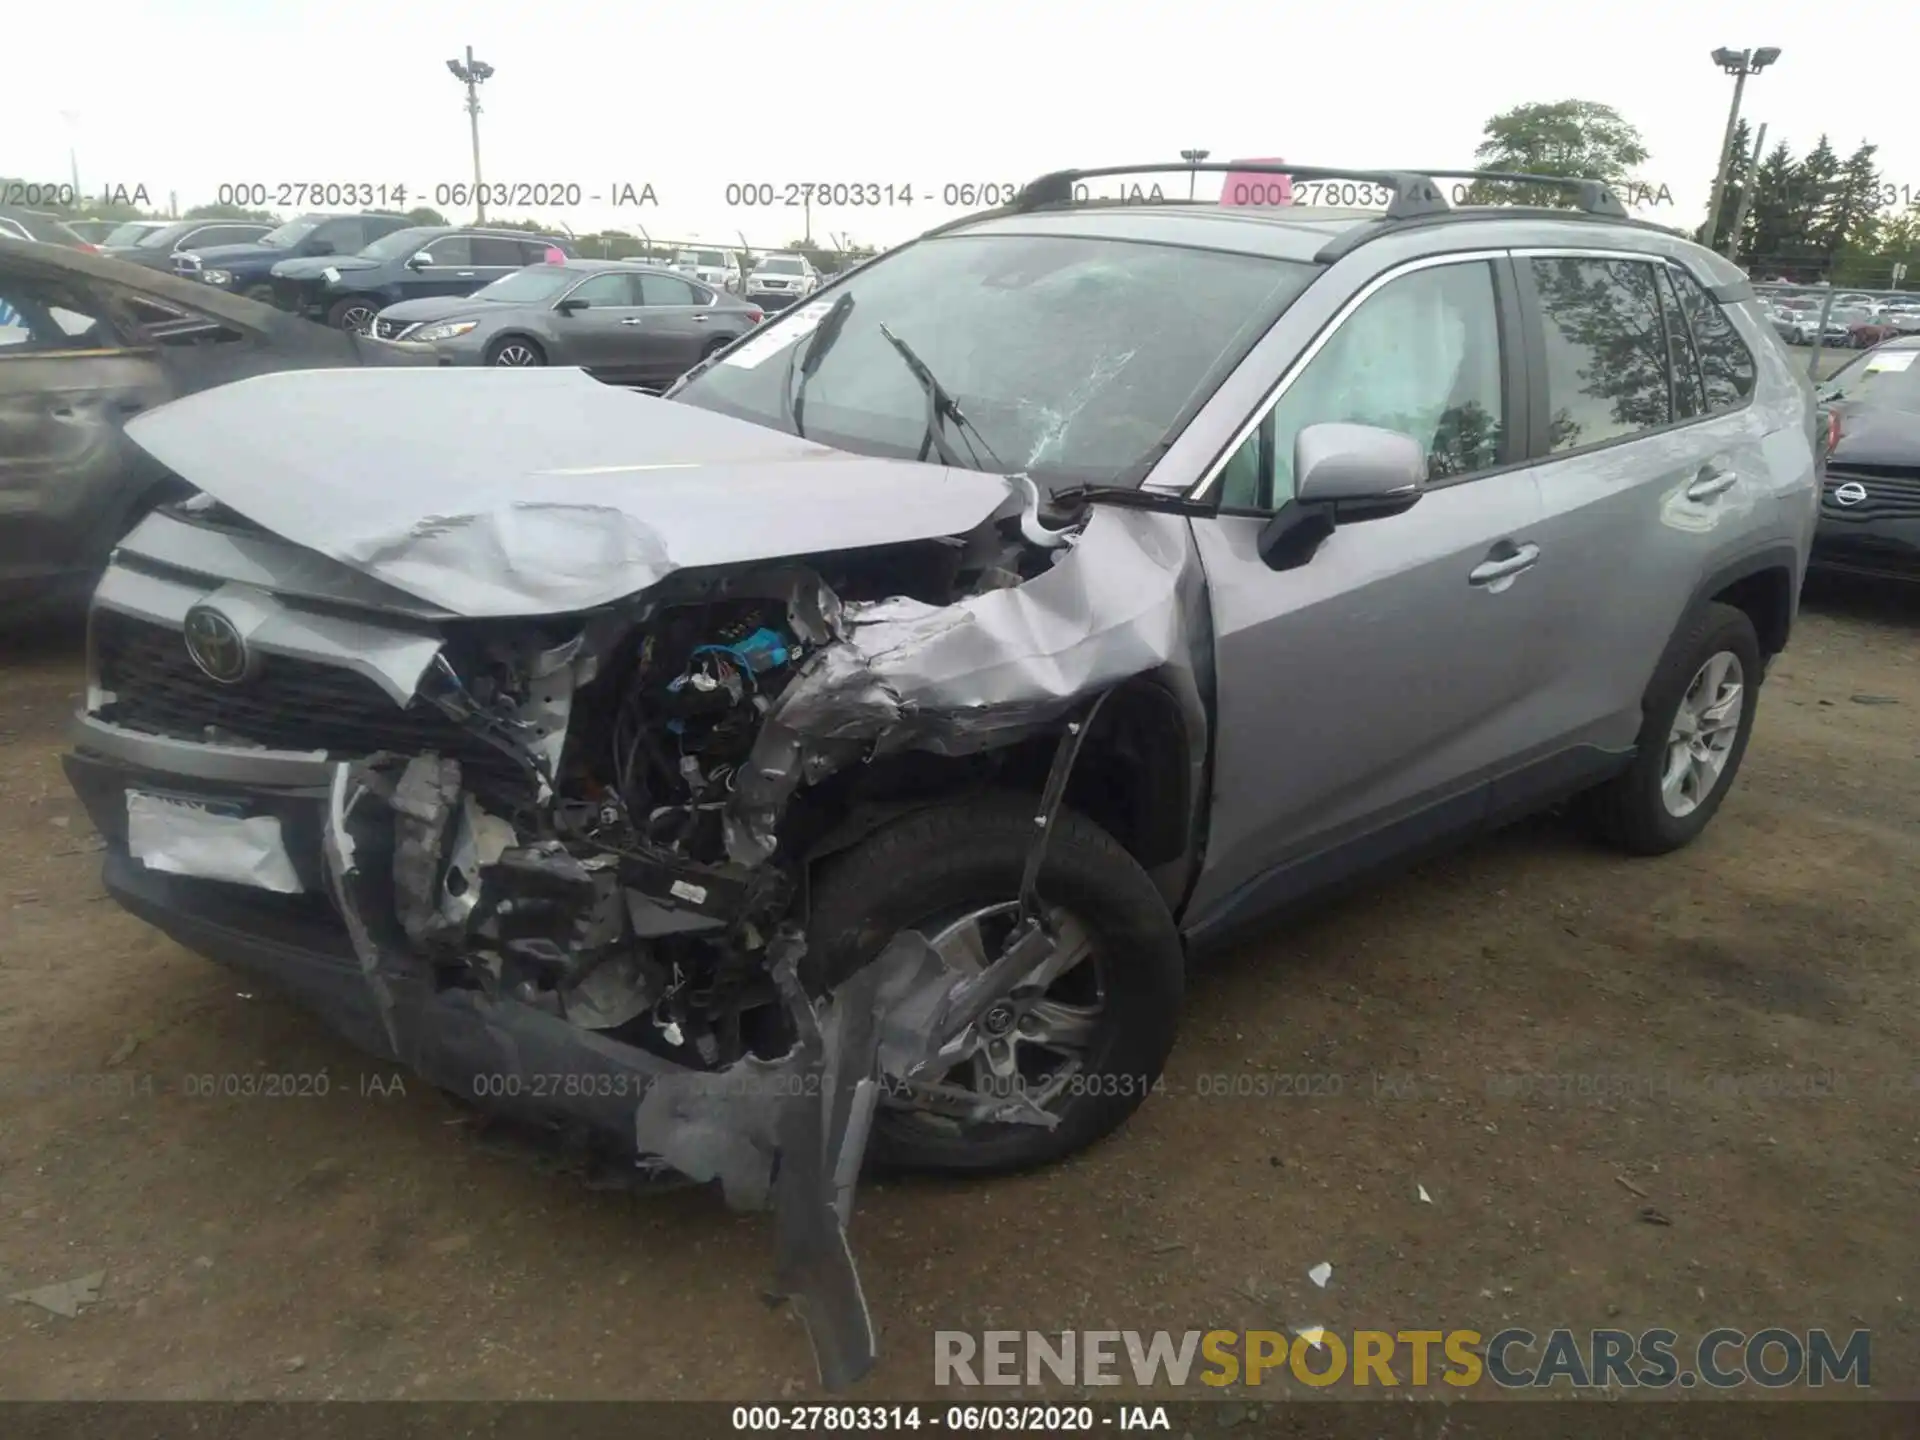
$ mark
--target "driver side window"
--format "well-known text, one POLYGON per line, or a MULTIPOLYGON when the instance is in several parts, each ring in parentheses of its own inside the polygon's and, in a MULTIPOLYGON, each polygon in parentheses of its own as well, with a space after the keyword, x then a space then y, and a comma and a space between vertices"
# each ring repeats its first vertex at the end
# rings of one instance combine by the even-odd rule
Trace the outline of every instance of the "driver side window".
POLYGON ((1501 386, 1501 352, 1493 278, 1486 261, 1438 265, 1391 280, 1349 315, 1287 389, 1268 416, 1228 462, 1222 474, 1221 504, 1230 509, 1273 511, 1294 495, 1293 450, 1299 432, 1316 423, 1347 422, 1377 426, 1413 436, 1427 449, 1430 476, 1436 481, 1462 477, 1498 465, 1505 425, 1501 386))

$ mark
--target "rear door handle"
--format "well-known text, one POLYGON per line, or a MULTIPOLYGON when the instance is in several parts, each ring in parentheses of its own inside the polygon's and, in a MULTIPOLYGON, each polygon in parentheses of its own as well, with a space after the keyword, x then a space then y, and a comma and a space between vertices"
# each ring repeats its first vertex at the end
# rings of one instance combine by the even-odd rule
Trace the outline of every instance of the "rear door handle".
POLYGON ((704 313, 697 313, 691 317, 694 323, 708 323, 710 316, 704 313))
POLYGON ((476 278, 476 272, 469 270, 456 272, 457 278, 476 278))
POLYGON ((1738 475, 1734 470, 1712 465, 1704 466, 1686 492, 1687 498, 1694 501, 1707 501, 1722 495, 1738 483, 1738 475))
POLYGON ((1487 587, 1496 591, 1506 588, 1506 582, 1535 565, 1540 557, 1540 546, 1528 543, 1519 546, 1510 554, 1490 558, 1469 572, 1469 580, 1472 585, 1487 587))
POLYGON ((638 326, 644 324, 644 317, 628 317, 621 320, 619 323, 624 326, 638 326))

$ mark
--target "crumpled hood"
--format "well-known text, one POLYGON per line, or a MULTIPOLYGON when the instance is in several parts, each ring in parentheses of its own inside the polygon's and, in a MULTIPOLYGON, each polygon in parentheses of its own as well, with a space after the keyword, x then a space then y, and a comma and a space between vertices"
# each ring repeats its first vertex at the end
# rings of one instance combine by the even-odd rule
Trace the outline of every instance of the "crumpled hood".
POLYGON ((906 461, 854 455, 731 417, 603 384, 578 369, 431 368, 284 372, 250 378, 168 403, 127 423, 126 435, 174 472, 250 521, 452 613, 475 618, 571 613, 633 595, 681 568, 750 562, 958 534, 1019 501, 1005 477, 906 461))

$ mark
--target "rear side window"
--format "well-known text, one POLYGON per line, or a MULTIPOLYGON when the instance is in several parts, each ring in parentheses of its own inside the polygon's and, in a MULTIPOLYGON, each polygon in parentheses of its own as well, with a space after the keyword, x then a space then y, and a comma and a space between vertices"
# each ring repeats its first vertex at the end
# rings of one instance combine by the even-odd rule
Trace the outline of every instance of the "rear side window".
POLYGON ((1550 453, 1560 453, 1630 436, 1667 425, 1674 419, 1667 349, 1653 265, 1638 260, 1556 257, 1528 260, 1543 317, 1550 453))
POLYGON ((1690 322, 1678 302, 1672 283, 1674 272, 1669 266, 1660 272, 1659 289, 1670 357, 1676 418, 1687 419, 1698 417, 1707 413, 1703 378, 1691 334, 1690 322))
POLYGON ((1755 359, 1722 307, 1688 274, 1675 268, 1671 274, 1683 310, 1687 314, 1699 356, 1709 411, 1718 413, 1740 407, 1752 395, 1757 375, 1755 359))
POLYGON ((456 267, 474 264, 471 237, 457 235, 436 238, 424 250, 428 264, 440 267, 456 267))
POLYGON ((519 267, 528 262, 523 256, 520 242, 510 239, 494 237, 474 236, 471 241, 473 264, 486 267, 519 267))
POLYGON ((699 292, 689 283, 676 277, 647 273, 638 276, 643 304, 651 306, 691 306, 704 303, 699 292))

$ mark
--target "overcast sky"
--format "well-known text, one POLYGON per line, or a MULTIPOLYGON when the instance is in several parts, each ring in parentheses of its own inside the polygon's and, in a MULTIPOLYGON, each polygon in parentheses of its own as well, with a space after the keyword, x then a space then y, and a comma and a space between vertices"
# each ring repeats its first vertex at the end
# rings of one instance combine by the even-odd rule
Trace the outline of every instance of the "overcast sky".
POLYGON ((977 0, 960 6, 832 0, 644 6, 436 0, 286 4, 266 0, 79 0, 17 7, 8 20, 6 80, 0 83, 0 175, 66 182, 70 144, 87 194, 104 183, 145 184, 156 205, 209 203, 222 183, 406 185, 410 204, 434 204, 435 186, 472 180, 464 93, 444 64, 469 44, 499 72, 483 87, 482 146, 487 181, 579 185, 577 209, 509 207, 582 230, 642 224, 654 238, 747 239, 764 248, 801 236, 802 211, 729 208, 728 182, 832 182, 912 186, 913 205, 813 210, 812 234, 892 244, 957 213, 939 203, 946 184, 1020 182, 1050 169, 1175 158, 1182 147, 1335 165, 1467 168, 1488 116, 1519 103, 1576 98, 1610 103, 1641 131, 1652 154, 1642 176, 1671 190, 1675 205, 1641 213, 1687 227, 1701 221, 1733 85, 1708 59, 1713 47, 1780 46, 1783 59, 1747 85, 1744 114, 1801 153, 1824 131, 1843 154, 1865 139, 1878 143, 1885 181, 1920 193, 1920 137, 1908 84, 1866 82, 1883 55, 1894 77, 1913 69, 1897 53, 1920 40, 1920 11, 1904 0, 1869 0, 1836 25, 1832 8, 1767 0, 1614 0, 1603 6, 1361 0, 1310 6, 1095 5, 1078 0, 977 0), (627 211, 585 198, 651 183, 659 206, 627 211))

